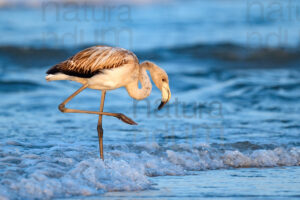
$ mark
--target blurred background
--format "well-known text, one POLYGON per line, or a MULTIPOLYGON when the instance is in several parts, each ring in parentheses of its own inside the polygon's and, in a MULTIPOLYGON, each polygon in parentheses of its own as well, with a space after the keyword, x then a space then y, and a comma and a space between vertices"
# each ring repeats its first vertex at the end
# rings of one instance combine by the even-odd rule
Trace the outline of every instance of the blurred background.
MULTIPOLYGON (((299 46, 300 32, 300 2, 291 0, 213 0, 209 1, 199 0, 120 0, 108 1, 96 0, 80 1, 62 0, 58 1, 20 0, 0 0, 0 199, 90 198, 100 196, 107 199, 126 198, 174 199, 191 198, 240 198, 244 197, 272 199, 276 197, 289 198, 299 198, 300 132, 300 50, 299 46), (98 158, 97 117, 92 115, 60 113, 56 107, 79 87, 78 83, 64 81, 47 83, 44 78, 48 68, 66 59, 86 47, 103 44, 125 48, 134 52, 141 61, 150 60, 165 69, 169 76, 172 98, 168 106, 159 112, 155 109, 159 105, 160 91, 154 87, 150 97, 140 102, 133 101, 124 89, 109 92, 106 99, 104 110, 110 112, 121 112, 133 118, 140 125, 129 126, 109 117, 104 117, 104 141, 105 163, 98 158)), ((68 107, 92 110, 99 109, 101 91, 87 90, 73 100, 68 107)))

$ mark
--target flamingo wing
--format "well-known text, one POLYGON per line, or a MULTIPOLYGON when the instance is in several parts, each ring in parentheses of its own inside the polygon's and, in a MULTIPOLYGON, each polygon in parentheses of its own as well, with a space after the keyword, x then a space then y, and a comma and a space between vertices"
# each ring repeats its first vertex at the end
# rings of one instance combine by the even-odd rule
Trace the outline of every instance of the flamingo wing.
POLYGON ((137 57, 130 51, 120 48, 105 46, 94 46, 89 48, 88 48, 81 51, 76 54, 68 59, 50 68, 46 73, 49 74, 63 73, 67 75, 75 76, 85 78, 89 78, 97 74, 102 73, 106 69, 110 69, 120 67, 125 64, 134 63, 138 63, 137 57))

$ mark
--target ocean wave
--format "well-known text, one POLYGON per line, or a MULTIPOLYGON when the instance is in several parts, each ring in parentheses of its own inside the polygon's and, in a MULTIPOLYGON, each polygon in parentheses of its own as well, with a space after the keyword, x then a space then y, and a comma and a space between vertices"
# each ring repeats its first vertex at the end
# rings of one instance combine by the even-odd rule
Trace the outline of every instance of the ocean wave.
POLYGON ((5 92, 3 93, 12 92, 29 91, 31 91, 38 88, 42 86, 42 85, 39 84, 31 81, 16 81, 10 80, 6 81, 4 80, 0 80, 0 92, 5 92))
MULTIPOLYGON (((236 67, 249 68, 273 68, 295 66, 299 66, 295 64, 300 63, 300 47, 294 48, 287 48, 279 47, 275 48, 242 46, 237 44, 229 43, 218 43, 216 44, 200 44, 180 46, 155 48, 147 50, 140 50, 134 51, 140 60, 167 60, 179 58, 182 59, 184 58, 192 60, 213 60, 223 62, 221 63, 230 67, 236 67)), ((8 62, 14 63, 25 66, 31 66, 52 65, 69 57, 80 50, 88 47, 87 46, 73 47, 63 47, 59 48, 45 47, 37 47, 5 46, 0 46, 0 57, 8 62)))
POLYGON ((297 61, 299 61, 300 49, 299 47, 294 48, 274 47, 254 47, 245 45, 241 45, 233 43, 217 43, 213 44, 197 44, 181 46, 177 46, 166 48, 159 48, 148 51, 140 52, 136 53, 142 57, 151 55, 153 59, 160 59, 174 57, 175 54, 181 57, 187 57, 191 59, 212 59, 230 63, 236 63, 240 64, 242 62, 244 63, 245 67, 262 68, 266 67, 270 68, 278 66, 280 64, 286 64, 285 67, 290 63, 297 61), (252 63, 260 64, 260 66, 251 66, 252 63), (275 64, 273 65, 265 65, 267 64, 275 64))
MULTIPOLYGON (((27 199, 47 198, 60 197, 83 196, 100 195, 108 191, 128 191, 143 190, 153 188, 150 177, 154 176, 177 175, 188 175, 192 171, 234 168, 263 167, 292 166, 300 166, 300 149, 295 147, 290 148, 282 147, 278 147, 271 149, 261 149, 242 151, 237 149, 229 150, 209 146, 205 144, 193 145, 186 144, 168 145, 162 146, 156 143, 148 144, 144 143, 133 145, 114 145, 104 146, 107 151, 105 162, 98 158, 98 152, 92 152, 87 147, 77 146, 70 147, 66 145, 62 145, 50 147, 46 152, 37 153, 37 150, 32 149, 32 152, 22 153, 19 151, 0 150, 1 157, 0 164, 3 168, 1 175, 0 197, 9 194, 15 194, 6 198, 27 199)), ((10 142, 1 145, 9 145, 14 147, 14 142, 10 142)))
POLYGON ((66 59, 74 53, 75 53, 77 49, 72 50, 68 48, 60 48, 38 47, 32 47, 12 46, 0 46, 0 54, 1 62, 3 66, 6 66, 10 64, 16 64, 17 66, 34 67, 38 67, 52 65, 56 64, 56 63, 66 59))

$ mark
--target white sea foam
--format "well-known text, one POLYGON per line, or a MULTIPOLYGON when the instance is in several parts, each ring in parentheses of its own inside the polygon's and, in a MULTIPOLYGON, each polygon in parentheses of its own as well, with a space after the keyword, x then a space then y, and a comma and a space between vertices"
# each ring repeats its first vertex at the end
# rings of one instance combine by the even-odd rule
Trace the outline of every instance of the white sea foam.
POLYGON ((107 153, 105 162, 99 159, 96 151, 91 153, 89 148, 83 148, 80 146, 66 147, 67 145, 54 146, 45 152, 38 152, 33 150, 27 154, 22 153, 19 151, 0 151, 1 156, 0 165, 5 167, 1 171, 0 199, 41 199, 57 197, 100 195, 105 192, 110 191, 128 191, 148 189, 152 187, 150 176, 178 175, 183 175, 188 174, 190 170, 205 170, 227 168, 256 167, 267 167, 300 165, 300 149, 295 147, 287 149, 279 147, 274 149, 268 150, 261 149, 247 152, 243 152, 236 150, 222 150, 210 147, 206 145, 200 145, 191 147, 188 145, 167 145, 161 146, 156 143, 147 145, 146 144, 115 146, 106 146, 107 153))

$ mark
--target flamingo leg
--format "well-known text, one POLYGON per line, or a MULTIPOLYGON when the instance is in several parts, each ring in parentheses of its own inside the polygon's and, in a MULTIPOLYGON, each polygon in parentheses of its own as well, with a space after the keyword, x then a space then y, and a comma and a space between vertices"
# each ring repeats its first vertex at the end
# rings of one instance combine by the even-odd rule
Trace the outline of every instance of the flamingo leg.
MULTIPOLYGON (((99 145, 100 153, 100 157, 103 161, 104 160, 103 147, 103 136, 102 119, 102 115, 100 114, 99 116, 97 128, 98 134, 99 145)), ((105 90, 102 90, 102 93, 100 107, 100 112, 103 112, 105 98, 106 92, 105 90)))
POLYGON ((84 113, 91 114, 104 115, 111 116, 115 117, 128 124, 133 125, 137 125, 137 123, 133 121, 133 120, 121 113, 113 113, 98 111, 91 111, 74 109, 70 109, 65 107, 66 104, 77 95, 81 92, 88 87, 88 84, 85 84, 71 95, 64 101, 58 107, 61 112, 68 113, 84 113))

